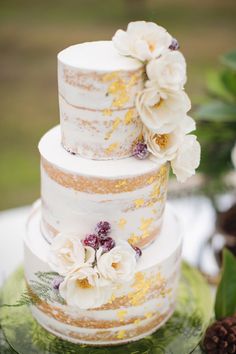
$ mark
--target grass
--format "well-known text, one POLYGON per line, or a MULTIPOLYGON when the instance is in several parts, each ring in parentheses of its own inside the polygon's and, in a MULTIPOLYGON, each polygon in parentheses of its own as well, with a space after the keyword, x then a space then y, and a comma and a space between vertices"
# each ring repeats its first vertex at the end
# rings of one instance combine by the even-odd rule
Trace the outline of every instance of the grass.
POLYGON ((1 59, 0 82, 0 197, 0 210, 32 202, 35 198, 39 197, 39 158, 37 150, 37 143, 43 133, 59 122, 58 113, 56 63, 56 53, 69 45, 84 41, 103 39, 110 39, 117 28, 125 26, 127 22, 138 17, 156 21, 164 26, 177 37, 181 44, 181 48, 188 61, 188 81, 187 90, 195 103, 201 102, 204 92, 204 77, 208 69, 217 65, 217 56, 235 47, 235 23, 236 7, 235 0, 199 0, 198 2, 183 0, 176 1, 172 0, 146 1, 145 6, 138 7, 139 0, 130 0, 131 5, 127 6, 128 1, 120 0, 59 0, 55 1, 3 0, 1 4, 0 15, 0 45, 1 59))

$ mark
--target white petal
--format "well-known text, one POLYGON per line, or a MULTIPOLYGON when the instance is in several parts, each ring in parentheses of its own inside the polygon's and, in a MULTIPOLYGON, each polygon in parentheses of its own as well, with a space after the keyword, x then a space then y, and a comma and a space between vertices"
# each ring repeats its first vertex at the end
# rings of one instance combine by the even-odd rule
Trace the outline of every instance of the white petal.
POLYGON ((158 56, 163 53, 167 51, 171 43, 172 38, 168 32, 163 28, 159 26, 154 23, 142 21, 128 23, 127 32, 120 30, 117 31, 113 38, 114 45, 122 55, 128 55, 134 58, 136 58, 142 61, 150 60, 150 59, 158 56))
POLYGON ((195 169, 199 166, 200 160, 200 145, 196 139, 196 135, 186 135, 183 142, 178 150, 176 158, 172 161, 171 160, 171 165, 174 173, 177 177, 177 180, 181 182, 185 182, 188 178, 195 174, 195 169))
POLYGON ((118 30, 113 37, 112 40, 116 48, 120 53, 121 54, 126 56, 130 55, 130 43, 129 38, 126 32, 122 30, 118 30))
POLYGON ((232 163, 233 163, 235 170, 236 168, 236 142, 235 144, 231 154, 232 163))

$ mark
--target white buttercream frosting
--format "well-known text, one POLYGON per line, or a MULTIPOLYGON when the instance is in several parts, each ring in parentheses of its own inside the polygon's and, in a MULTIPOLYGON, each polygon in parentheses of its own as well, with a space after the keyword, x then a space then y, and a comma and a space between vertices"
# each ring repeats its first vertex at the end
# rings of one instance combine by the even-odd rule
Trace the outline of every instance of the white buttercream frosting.
MULTIPOLYGON (((102 345, 123 343, 141 338, 152 332, 162 325, 173 312, 179 275, 180 254, 182 241, 180 224, 169 205, 166 210, 162 232, 159 239, 146 249, 137 264, 136 274, 131 281, 122 283, 120 287, 112 290, 112 297, 114 301, 121 296, 128 296, 134 291, 139 291, 130 297, 131 302, 140 299, 140 295, 151 287, 159 284, 160 290, 155 290, 141 303, 120 305, 115 302, 107 308, 94 308, 89 310, 78 308, 77 303, 79 299, 77 295, 81 296, 79 289, 72 291, 75 283, 65 284, 66 295, 72 290, 71 305, 49 302, 46 306, 46 311, 41 305, 32 307, 33 314, 39 323, 52 333, 73 342, 95 345, 102 345), (112 327, 106 327, 105 323, 115 323, 112 327), (60 316, 60 312, 66 316, 66 321, 60 316), (90 324, 90 320, 97 325, 90 324), (155 279, 152 283, 149 279, 155 279), (48 311, 50 306, 52 313, 48 311), (86 326, 80 324, 86 322, 86 326), (72 335, 78 335, 78 339, 72 335), (108 337, 113 333, 112 338, 108 337)), ((28 221, 26 237, 24 241, 25 249, 25 274, 28 284, 37 279, 36 272, 50 272, 48 258, 50 247, 40 234, 40 203, 34 209, 28 221)), ((83 297, 83 303, 91 302, 92 306, 97 305, 89 293, 87 299, 83 297)))
POLYGON ((49 162, 56 166, 73 174, 73 173, 87 176, 113 178, 138 176, 158 169, 158 164, 150 158, 141 161, 133 157, 117 160, 102 161, 85 159, 77 155, 76 156, 69 153, 64 149, 60 143, 60 125, 48 131, 41 139, 39 145, 39 150, 42 156, 49 162))
POLYGON ((134 70, 139 68, 143 65, 138 60, 120 55, 118 51, 114 46, 112 41, 95 41, 93 42, 88 42, 75 45, 69 47, 61 51, 58 55, 58 60, 63 63, 69 66, 83 70, 99 71, 106 72, 124 70, 134 70))
MULTIPOLYGON (((180 219, 178 218, 173 210, 172 206, 167 203, 164 215, 164 220, 161 232, 159 238, 148 247, 142 251, 142 257, 138 260, 136 271, 141 271, 146 268, 150 268, 156 265, 160 265, 166 260, 181 246, 182 240, 182 228, 180 219)), ((26 245, 30 248, 32 252, 48 264, 48 261, 50 249, 49 245, 42 236, 40 229, 41 209, 40 211, 41 204, 40 200, 34 205, 27 226, 27 232, 25 240, 26 245)))
MULTIPOLYGON (((168 167, 159 167, 157 163, 149 158, 141 161, 133 157, 119 160, 102 161, 90 160, 69 154, 60 143, 60 128, 56 127, 49 131, 41 140, 39 147, 42 158, 47 161, 47 166, 42 162, 41 173, 41 192, 43 203, 43 220, 55 230, 54 234, 60 232, 92 232, 98 221, 105 220, 111 223, 113 235, 138 245, 139 241, 146 245, 158 236, 160 230, 166 195, 168 176, 168 167), (136 186, 137 178, 144 182, 136 186), (91 189, 86 189, 89 182, 91 189), (107 184, 110 188, 106 189, 107 184), (68 177, 70 181, 68 186, 68 177)), ((51 235, 49 228, 44 227, 44 234, 49 240, 51 235)))

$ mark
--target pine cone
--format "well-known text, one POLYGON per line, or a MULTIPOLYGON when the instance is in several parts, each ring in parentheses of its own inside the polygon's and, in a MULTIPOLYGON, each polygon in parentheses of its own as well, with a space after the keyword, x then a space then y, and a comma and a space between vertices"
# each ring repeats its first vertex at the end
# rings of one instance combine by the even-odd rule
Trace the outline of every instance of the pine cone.
POLYGON ((207 354, 232 354, 236 353, 236 317, 229 317, 215 322, 207 329, 203 343, 204 348, 207 354))

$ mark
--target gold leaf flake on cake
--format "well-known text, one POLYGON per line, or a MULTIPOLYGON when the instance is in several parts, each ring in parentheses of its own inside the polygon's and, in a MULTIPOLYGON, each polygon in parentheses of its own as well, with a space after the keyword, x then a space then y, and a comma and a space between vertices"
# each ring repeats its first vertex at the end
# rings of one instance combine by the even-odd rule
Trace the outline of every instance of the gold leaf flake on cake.
POLYGON ((141 239, 145 239, 149 237, 150 236, 150 232, 149 232, 146 230, 142 233, 141 238, 141 239))
POLYGON ((135 201, 134 199, 135 208, 138 208, 144 205, 145 202, 144 199, 136 199, 135 201))
POLYGON ((152 176, 148 179, 147 183, 150 184, 152 184, 154 182, 155 178, 156 177, 152 176))
POLYGON ((112 110, 108 108, 107 108, 103 110, 103 115, 106 116, 111 116, 112 114, 112 110))
POLYGON ((107 148, 105 150, 106 153, 108 154, 112 153, 115 149, 118 149, 116 148, 120 145, 118 143, 114 143, 112 144, 107 148))
POLYGON ((119 79, 113 82, 109 85, 108 92, 111 94, 115 94, 119 93, 120 95, 120 91, 122 93, 124 93, 122 92, 126 90, 126 87, 124 81, 121 79, 119 79))
POLYGON ((112 73, 108 73, 104 75, 103 74, 102 80, 104 83, 109 81, 117 79, 119 76, 118 77, 118 72, 110 72, 112 73))
POLYGON ((109 301, 107 302, 111 304, 112 302, 113 304, 113 302, 116 298, 114 294, 113 293, 109 301))
POLYGON ((120 180, 115 186, 115 188, 119 188, 123 187, 127 185, 127 181, 125 180, 120 180))
POLYGON ((125 125, 128 125, 132 123, 134 114, 134 109, 129 109, 125 115, 125 117, 124 121, 125 125))
MULTIPOLYGON (((77 191, 102 194, 113 193, 128 192, 143 188, 147 186, 147 180, 152 176, 158 179, 160 178, 160 174, 159 170, 138 176, 138 177, 122 179, 91 178, 85 176, 72 174, 64 171, 46 160, 42 157, 42 166, 44 170, 50 178, 59 184, 66 188, 70 188, 77 191)), ((165 195, 167 187, 164 179, 163 183, 164 187, 163 192, 165 195)), ((168 175, 165 175, 166 180, 168 175)), ((135 208, 135 205, 132 206, 135 208)))
POLYGON ((148 319, 152 317, 153 317, 153 313, 151 312, 149 312, 145 314, 145 318, 148 319))
POLYGON ((111 139, 110 138, 112 134, 113 134, 120 124, 121 123, 121 119, 118 117, 113 121, 111 130, 106 133, 105 140, 111 139))
POLYGON ((129 97, 126 93, 122 93, 119 97, 113 100, 113 104, 112 105, 117 108, 121 107, 129 101, 129 97))
POLYGON ((133 245, 137 244, 140 239, 140 236, 139 236, 134 233, 132 233, 129 238, 128 240, 129 244, 133 245))
POLYGON ((158 183, 154 185, 152 189, 152 192, 150 193, 150 197, 155 198, 159 196, 160 196, 160 184, 158 183))
POLYGON ((118 317, 120 321, 124 321, 125 317, 127 314, 127 310, 120 310, 118 311, 117 312, 117 317, 118 317))
POLYGON ((141 222, 141 226, 138 228, 142 231, 143 231, 147 230, 154 221, 154 219, 152 218, 142 218, 141 222))
POLYGON ((133 74, 130 79, 130 80, 127 85, 127 88, 130 88, 136 84, 138 80, 138 78, 137 74, 133 74))
POLYGON ((112 101, 112 106, 118 108, 122 107, 123 105, 129 101, 129 96, 128 94, 126 85, 124 80, 117 75, 116 77, 115 75, 115 81, 111 82, 111 83, 108 87, 108 94, 110 94, 114 96, 113 103, 112 101))
POLYGON ((130 302, 132 306, 136 306, 142 304, 145 300, 145 298, 149 291, 151 287, 152 283, 151 279, 146 279, 144 275, 140 272, 139 272, 135 274, 135 280, 132 286, 133 289, 134 287, 134 292, 133 292, 128 295, 130 298, 130 302))
POLYGON ((114 96, 114 98, 112 103, 112 107, 119 108, 123 107, 130 99, 129 92, 131 87, 135 85, 136 84, 138 80, 138 76, 137 74, 133 74, 129 80, 123 78, 120 73, 116 72, 112 72, 114 73, 110 73, 103 76, 103 82, 110 82, 107 89, 107 93, 113 96, 114 96))
POLYGON ((117 335, 117 339, 124 339, 126 334, 125 330, 120 330, 117 335))
POLYGON ((124 218, 121 218, 118 223, 118 227, 123 230, 127 222, 128 221, 124 218))

